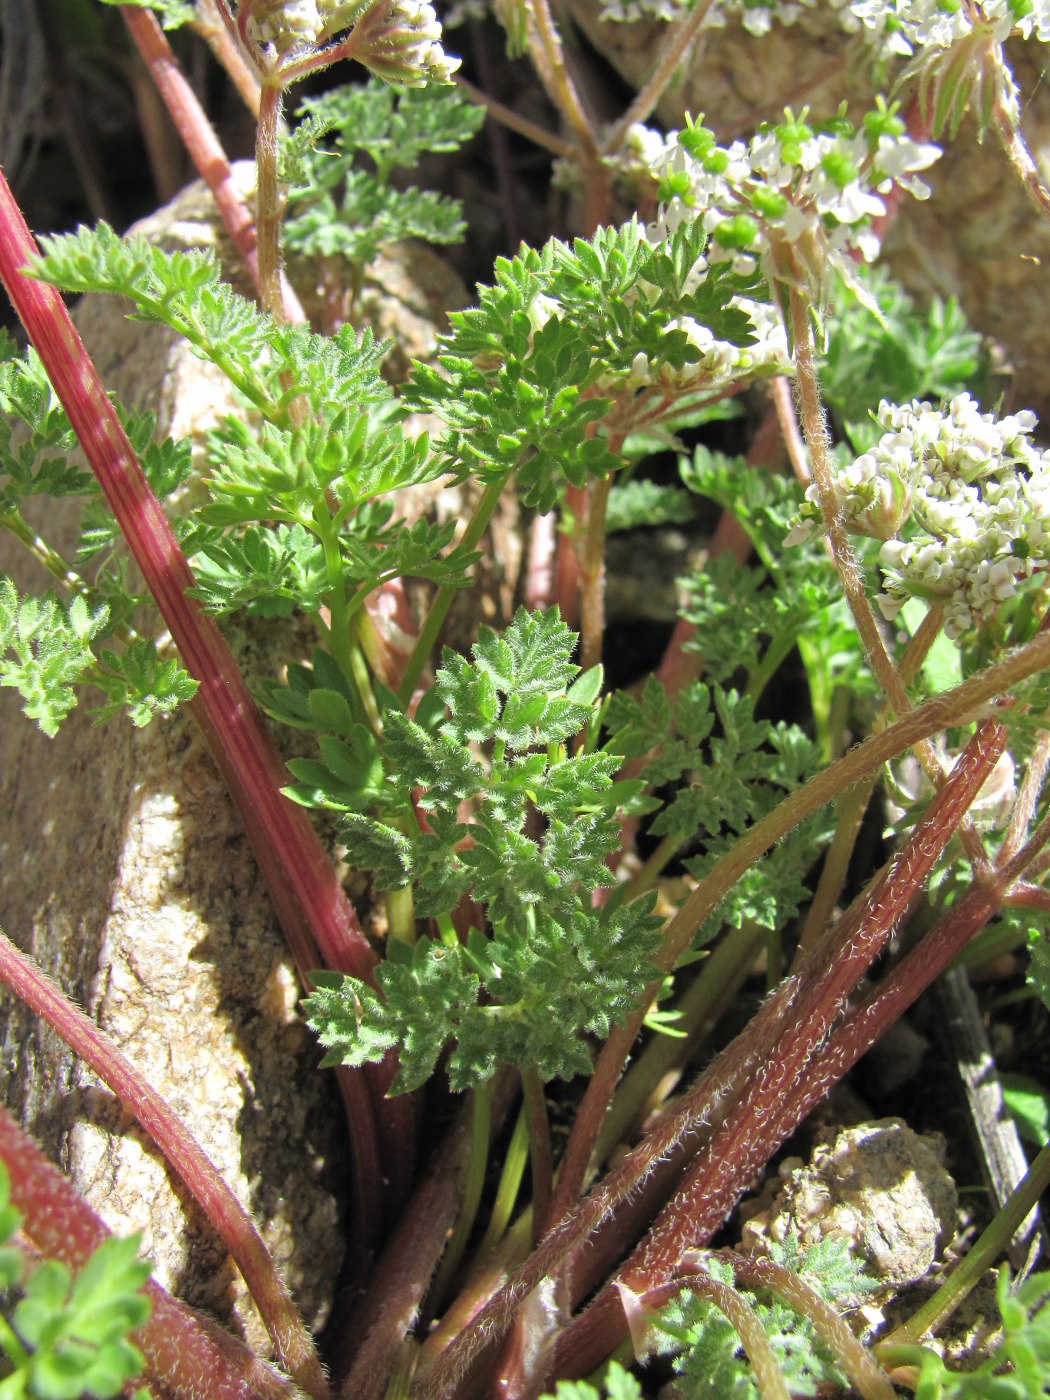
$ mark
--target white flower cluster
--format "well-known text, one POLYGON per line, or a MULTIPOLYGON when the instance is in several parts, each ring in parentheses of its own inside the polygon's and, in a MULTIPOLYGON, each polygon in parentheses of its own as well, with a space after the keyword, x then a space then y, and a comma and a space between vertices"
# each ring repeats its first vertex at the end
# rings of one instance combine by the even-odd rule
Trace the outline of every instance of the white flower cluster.
MULTIPOLYGON (((774 0, 761 4, 744 3, 744 0, 721 0, 711 7, 703 27, 707 29, 725 27, 730 15, 737 16, 745 30, 758 37, 770 31, 774 20, 786 25, 794 23, 804 8, 813 8, 817 0, 774 0)), ((671 22, 683 16, 691 7, 687 0, 605 0, 599 18, 616 22, 632 22, 647 16, 671 22)))
MULTIPOLYGON (((742 347, 716 338, 710 329, 691 318, 678 318, 668 323, 667 330, 680 329, 700 354, 700 359, 676 372, 665 367, 659 372, 668 385, 701 382, 705 390, 715 392, 743 379, 793 374, 794 366, 781 319, 771 305, 738 296, 731 300, 730 305, 744 311, 750 317, 756 338, 754 343, 742 347)), ((635 356, 629 382, 640 387, 652 383, 654 378, 646 354, 635 356)))
POLYGON ((450 83, 452 73, 459 67, 460 59, 446 55, 442 46, 442 29, 432 5, 423 0, 398 0, 370 5, 366 0, 288 0, 259 0, 252 6, 248 27, 259 43, 272 44, 279 54, 295 56, 325 44, 341 31, 358 24, 357 32, 364 41, 359 60, 386 81, 419 87, 427 81, 450 83))
POLYGON ((710 238, 706 255, 711 262, 731 260, 736 271, 747 273, 779 249, 770 262, 779 270, 790 261, 814 283, 819 297, 830 262, 841 268, 849 281, 847 259, 854 249, 870 262, 880 246, 870 221, 886 213, 883 197, 895 183, 922 199, 930 190, 917 175, 940 157, 940 147, 911 140, 893 111, 882 108, 869 114, 859 132, 843 117, 821 129, 787 114, 784 124, 764 126, 748 145, 738 140, 726 149, 717 145, 712 131, 697 124, 670 135, 651 160, 652 171, 661 182, 662 211, 649 236, 658 239, 687 219, 700 217, 710 238))
POLYGON ((335 11, 346 8, 345 4, 328 3, 324 0, 260 0, 253 3, 242 3, 241 9, 250 9, 248 28, 254 38, 261 44, 273 44, 280 54, 285 54, 295 49, 319 45, 331 31, 331 22, 335 11))
MULTIPOLYGON (((945 633, 955 638, 991 617, 999 605, 1016 594, 1019 583, 1050 564, 1050 451, 1040 451, 1029 441, 1037 419, 1029 410, 999 419, 981 410, 968 394, 960 394, 943 411, 918 401, 902 407, 881 403, 876 418, 884 433, 877 446, 838 475, 834 486, 851 529, 885 539, 879 554, 886 590, 877 598, 884 617, 892 620, 909 597, 916 596, 945 605, 945 633)), ((818 528, 820 513, 815 486, 808 489, 807 502, 786 541, 795 543, 818 528)))
MULTIPOLYGON (((849 33, 862 32, 882 57, 911 56, 924 49, 947 50, 982 24, 990 26, 993 39, 999 44, 1012 35, 1027 39, 1033 35, 1041 42, 1050 42, 1050 0, 969 0, 965 5, 956 0, 831 0, 831 7, 838 12, 842 27, 849 33)), ((804 9, 814 9, 818 0, 717 0, 708 15, 703 28, 724 27, 731 15, 738 18, 743 28, 757 37, 769 32, 774 20, 787 26, 794 23, 804 9)), ((691 8, 689 0, 605 0, 600 18, 627 23, 648 16, 670 21, 680 18, 691 8)))
POLYGON ((442 44, 442 28, 432 5, 425 0, 391 0, 390 5, 376 4, 361 18, 356 32, 368 41, 355 55, 373 73, 387 82, 410 86, 422 86, 429 82, 449 83, 462 60, 445 53, 442 44))
POLYGON ((963 40, 979 26, 987 26, 995 43, 1002 43, 1013 34, 1026 39, 1033 35, 1042 42, 1050 42, 1050 3, 1046 0, 1027 0, 1027 4, 1008 0, 984 0, 980 3, 959 4, 952 0, 851 0, 842 10, 844 27, 862 27, 885 55, 911 56, 923 49, 947 49, 963 40))

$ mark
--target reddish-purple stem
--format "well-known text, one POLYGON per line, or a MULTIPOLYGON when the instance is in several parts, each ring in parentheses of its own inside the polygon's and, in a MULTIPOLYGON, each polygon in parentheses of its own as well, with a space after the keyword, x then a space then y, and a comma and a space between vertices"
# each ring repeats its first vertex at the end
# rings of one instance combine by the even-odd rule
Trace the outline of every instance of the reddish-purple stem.
POLYGON ((181 71, 160 25, 152 11, 124 4, 120 12, 195 168, 211 192, 223 223, 258 291, 258 266, 254 217, 234 189, 230 164, 196 96, 181 71))
POLYGON ((307 1330, 255 1226, 198 1143, 164 1099, 140 1075, 101 1029, 63 994, 45 974, 0 931, 0 978, 23 1002, 57 1032, 68 1046, 88 1064, 153 1140, 216 1229, 241 1272, 273 1342, 279 1362, 307 1394, 320 1399, 329 1394, 323 1370, 307 1330))
MULTIPOLYGON (((855 914, 829 931, 799 968, 795 1014, 784 1022, 774 1048, 726 1118, 706 1142, 692 1170, 643 1243, 621 1272, 620 1280, 634 1292, 644 1292, 670 1278, 685 1250, 706 1244, 753 1177, 798 1124, 801 1101, 794 1086, 801 1083, 811 1087, 806 1098, 813 1103, 827 1092, 834 1080, 815 1073, 821 1047, 850 992, 884 946, 998 760, 1005 746, 1005 731, 995 721, 986 721, 978 729, 893 862, 855 914)), ((555 1356, 558 1375, 583 1375, 621 1339, 627 1325, 615 1286, 609 1286, 559 1340, 555 1356)))
POLYGON ((234 796, 250 804, 242 816, 255 837, 265 833, 265 844, 255 852, 268 879, 276 871, 289 942, 304 973, 317 966, 317 947, 327 965, 370 981, 375 956, 340 885, 332 865, 305 813, 281 795, 287 773, 269 738, 234 659, 216 625, 189 592, 196 582, 159 503, 151 492, 138 461, 60 297, 56 290, 21 274, 38 251, 4 177, 0 173, 0 278, 47 372, 189 674, 200 683, 194 709, 203 710, 206 731, 225 773, 232 769, 239 779, 234 796))
MULTIPOLYGON (((155 497, 60 297, 53 288, 24 276, 22 270, 38 251, 7 183, 0 171, 0 279, 45 368, 189 674, 200 683, 191 708, 230 791, 262 871, 299 972, 304 981, 320 963, 371 982, 376 959, 307 813, 288 801, 280 790, 288 778, 232 655, 216 625, 189 593, 194 584, 193 574, 155 497)), ((371 1101, 366 1086, 341 1075, 359 1173, 357 1185, 369 1207, 364 1221, 374 1223, 382 1193, 371 1101)))
MULTIPOLYGON (((291 1381, 252 1353, 243 1343, 179 1302, 151 1279, 143 1289, 151 1301, 151 1318, 130 1338, 142 1351, 150 1375, 181 1400, 293 1400, 299 1393, 291 1381)), ((0 1156, 10 1176, 12 1203, 23 1216, 22 1232, 44 1257, 58 1260, 76 1273, 111 1232, 7 1112, 0 1107, 0 1156)))

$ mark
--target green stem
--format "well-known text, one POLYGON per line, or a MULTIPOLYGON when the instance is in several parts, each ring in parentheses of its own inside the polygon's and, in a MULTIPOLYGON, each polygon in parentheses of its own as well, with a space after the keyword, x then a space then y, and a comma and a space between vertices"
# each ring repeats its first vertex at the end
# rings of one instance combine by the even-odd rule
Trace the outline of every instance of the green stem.
MULTIPOLYGON (((863 645, 868 663, 893 712, 902 717, 912 706, 899 673, 885 647, 866 594, 863 577, 849 540, 845 519, 834 488, 829 449, 830 441, 816 373, 810 307, 795 285, 788 288, 800 415, 828 542, 844 594, 863 645)), ((978 869, 988 864, 979 835, 968 816, 960 825, 959 834, 969 860, 978 869)), ((928 741, 917 743, 915 751, 924 773, 935 788, 944 780, 944 769, 937 753, 928 741)))
POLYGON ((889 1380, 844 1320, 804 1278, 770 1259, 759 1256, 749 1257, 726 1249, 719 1254, 733 1265, 734 1282, 752 1289, 767 1288, 785 1301, 800 1315, 808 1318, 864 1400, 894 1400, 895 1393, 889 1380))
POLYGON ((699 1297, 709 1299, 729 1322, 738 1335, 753 1372, 755 1384, 762 1400, 790 1400, 786 1383, 770 1341, 758 1315, 744 1294, 729 1286, 717 1281, 704 1272, 696 1272, 688 1281, 688 1289, 699 1297))
POLYGON ((876 779, 870 777, 861 783, 839 795, 836 801, 836 824, 835 833, 825 855, 824 865, 799 938, 797 957, 801 957, 815 945, 828 925, 846 880, 850 861, 876 779))
POLYGON ((463 1193, 457 1220, 434 1283, 432 1294, 435 1307, 439 1307, 459 1266, 475 1221, 486 1174, 490 1133, 493 1088, 492 1081, 488 1079, 472 1089, 473 1103, 470 1150, 465 1162, 463 1193))
POLYGON ((573 81, 565 64, 561 40, 546 0, 528 0, 525 5, 527 37, 537 71, 552 101, 565 118, 576 138, 582 152, 593 158, 596 153, 596 142, 593 130, 573 81))
POLYGON ((553 1164, 549 1124, 544 1085, 535 1067, 531 1066, 522 1071, 522 1083, 529 1141, 529 1152, 532 1181, 532 1195, 534 1242, 547 1220, 552 1196, 553 1164))
POLYGON ((506 1154, 489 1222, 485 1234, 477 1252, 477 1257, 484 1262, 504 1236, 517 1199, 529 1152, 528 1125, 525 1111, 523 1107, 518 1116, 506 1154))
POLYGON ((416 940, 416 927, 414 913, 413 887, 409 884, 402 888, 388 890, 385 895, 387 909, 388 929, 388 937, 398 939, 406 943, 414 944, 416 940))
POLYGON ((917 1343, 920 1338, 937 1330, 979 1281, 988 1268, 1003 1256, 1018 1228, 1035 1207, 1050 1184, 1050 1144, 1039 1152, 1025 1176, 967 1254, 941 1286, 925 1304, 875 1349, 880 1358, 884 1348, 917 1343))
MULTIPOLYGON (((69 567, 65 560, 28 526, 18 509, 13 507, 0 516, 0 529, 4 529, 23 544, 32 558, 60 584, 64 596, 80 596, 89 602, 97 602, 97 595, 83 577, 69 567)), ((110 633, 127 646, 136 639, 137 634, 126 625, 120 624, 110 633)))
POLYGON ((753 701, 757 700, 783 661, 797 644, 798 636, 796 631, 791 631, 782 634, 771 642, 764 654, 761 661, 748 676, 746 693, 753 701))
MULTIPOLYGON (((1031 202, 1044 220, 1050 225, 1050 192, 1042 177, 1022 134, 1012 122, 1003 104, 1002 99, 997 93, 992 109, 992 121, 1005 153, 1018 176, 1031 202)), ((1000 45, 996 45, 998 62, 1005 70, 1006 66, 1000 45)))
MULTIPOLYGON (((432 650, 458 588, 451 585, 441 586, 432 602, 406 666, 398 692, 399 699, 407 706, 432 650)), ((487 484, 477 503, 459 544, 465 549, 472 549, 480 540, 506 484, 507 475, 487 484)))
POLYGON ((5 1318, 0 1317, 0 1349, 11 1363, 13 1367, 20 1367, 25 1365, 29 1359, 29 1355, 22 1346, 13 1330, 5 1318))
MULTIPOLYGON (((581 669, 587 670, 601 662, 604 621, 604 558, 606 513, 612 478, 608 476, 592 481, 589 490, 587 523, 581 561, 581 669)), ((609 441, 611 450, 618 451, 620 446, 609 441)))

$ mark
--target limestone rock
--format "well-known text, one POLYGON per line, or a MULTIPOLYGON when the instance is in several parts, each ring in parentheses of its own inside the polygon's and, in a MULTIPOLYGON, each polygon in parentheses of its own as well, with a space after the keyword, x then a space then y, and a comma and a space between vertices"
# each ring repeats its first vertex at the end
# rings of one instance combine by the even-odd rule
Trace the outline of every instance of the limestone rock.
POLYGON ((768 1242, 782 1243, 794 1233, 803 1251, 825 1238, 844 1239, 854 1257, 864 1261, 868 1275, 892 1291, 923 1278, 956 1233, 957 1191, 940 1158, 940 1143, 917 1134, 898 1119, 884 1119, 841 1130, 832 1141, 817 1145, 809 1163, 788 1168, 770 1209, 749 1219, 743 1227, 742 1248, 749 1253, 766 1252, 768 1242))

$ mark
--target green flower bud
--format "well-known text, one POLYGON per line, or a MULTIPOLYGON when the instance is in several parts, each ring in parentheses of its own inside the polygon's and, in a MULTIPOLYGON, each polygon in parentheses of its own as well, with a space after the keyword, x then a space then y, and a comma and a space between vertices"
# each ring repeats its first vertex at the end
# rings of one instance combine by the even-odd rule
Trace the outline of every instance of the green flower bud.
POLYGON ((759 230, 757 222, 748 215, 740 214, 722 222, 712 232, 712 239, 724 248, 748 249, 758 236, 759 230))

